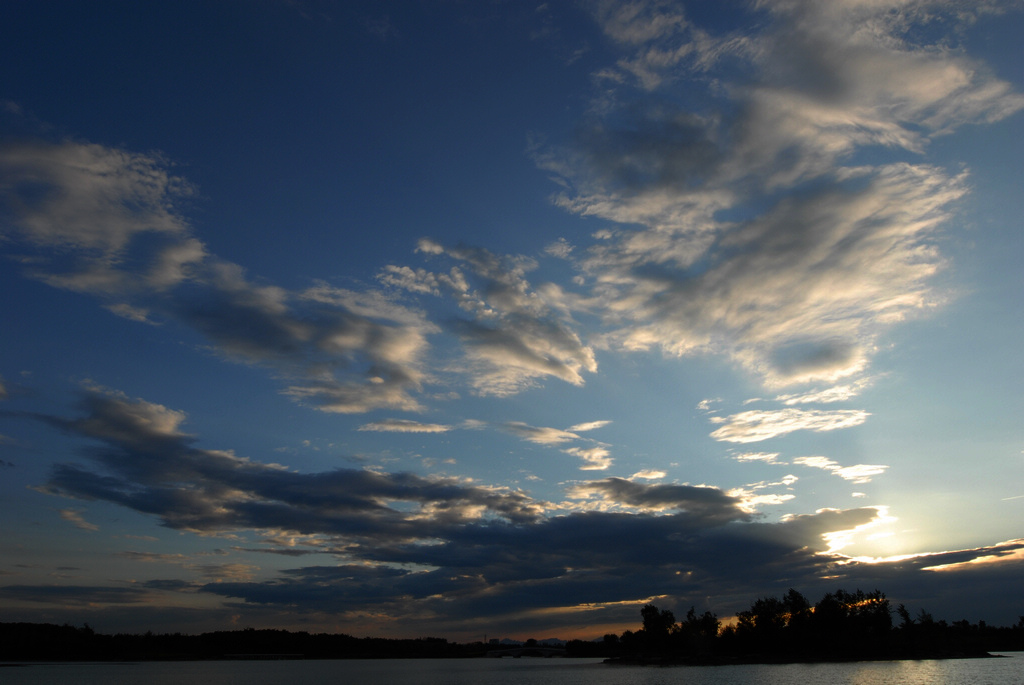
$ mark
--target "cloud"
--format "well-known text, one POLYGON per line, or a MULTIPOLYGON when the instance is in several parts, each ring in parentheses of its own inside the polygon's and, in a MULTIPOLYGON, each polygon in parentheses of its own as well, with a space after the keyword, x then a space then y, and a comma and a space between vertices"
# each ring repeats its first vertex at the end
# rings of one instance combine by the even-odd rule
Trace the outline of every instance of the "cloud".
POLYGON ((1024 539, 1017 539, 1004 542, 992 547, 969 551, 971 558, 964 560, 950 559, 948 554, 945 559, 940 558, 932 559, 941 563, 922 567, 927 571, 945 572, 971 570, 981 566, 1001 564, 1008 562, 1024 562, 1024 539))
POLYGON ((822 432, 858 426, 865 422, 870 414, 862 410, 837 410, 829 411, 786 408, 778 410, 754 410, 742 412, 718 420, 723 424, 709 435, 716 440, 737 443, 746 443, 757 442, 785 435, 800 430, 809 430, 815 432, 822 432))
POLYGON ((377 409, 419 410, 423 408, 414 395, 427 379, 423 367, 428 335, 438 330, 419 312, 396 304, 377 292, 354 292, 319 283, 303 291, 291 291, 251 279, 242 267, 210 254, 180 213, 180 202, 192 192, 186 181, 169 173, 164 159, 93 144, 65 142, 10 145, 0 148, 0 193, 12 219, 1 228, 13 243, 35 251, 27 261, 30 275, 54 286, 95 295, 111 312, 138 321, 175 320, 203 334, 214 352, 230 360, 264 367, 287 383, 284 393, 326 412, 357 413, 377 409))
MULTIPOLYGON (((571 427, 568 431, 550 427, 536 427, 520 422, 507 422, 499 425, 500 429, 529 442, 544 445, 557 445, 581 438, 576 431, 587 431, 596 429, 608 424, 610 421, 596 421, 571 427)), ((582 459, 584 463, 579 469, 584 470, 605 470, 613 464, 607 445, 597 444, 591 447, 571 447, 561 450, 565 453, 582 459)))
MULTIPOLYGON (((863 424, 867 411, 802 409, 856 397, 884 329, 944 302, 934 277, 946 264, 936 236, 968 189, 968 175, 918 163, 932 140, 966 123, 998 120, 1023 107, 1024 100, 988 70, 945 43, 914 43, 915 37, 938 33, 907 30, 947 6, 915 0, 756 1, 756 32, 715 36, 698 28, 674 3, 638 0, 590 5, 606 35, 623 53, 594 77, 599 89, 590 114, 564 149, 535 150, 537 163, 563 183, 557 206, 602 221, 591 242, 556 240, 545 251, 578 270, 572 287, 531 282, 535 259, 422 240, 418 250, 437 270, 388 265, 380 274, 381 291, 356 292, 320 283, 296 291, 268 283, 209 252, 183 217, 192 188, 160 157, 76 142, 6 146, 0 161, 0 191, 11 218, 2 237, 31 275, 47 284, 91 295, 119 317, 154 324, 172 320, 202 334, 212 353, 269 371, 295 400, 332 412, 422 411, 425 386, 443 381, 431 366, 430 336, 456 335, 465 353, 442 371, 467 380, 478 395, 507 396, 555 378, 578 387, 598 368, 595 350, 660 351, 669 356, 722 355, 773 387, 814 386, 776 397, 787 408, 715 417, 714 439, 745 445, 802 430, 827 431, 863 424), (454 313, 438 324, 396 297, 443 297, 454 313), (729 67, 713 79, 706 69, 719 62, 729 67)), ((5 599, 89 608, 91 604, 143 605, 157 592, 202 592, 225 599, 232 612, 307 617, 334 611, 332 622, 382 617, 408 629, 461 630, 495 624, 519 626, 532 611, 555 623, 571 613, 632 622, 653 587, 670 603, 709 605, 723 617, 771 590, 877 586, 902 599, 974 601, 1021 578, 1021 541, 895 560, 866 560, 841 556, 837 545, 885 519, 882 508, 826 509, 768 524, 753 510, 787 501, 794 476, 734 488, 636 482, 666 475, 654 470, 571 485, 572 506, 555 506, 517 490, 412 474, 350 469, 301 473, 218 449, 201 448, 181 411, 98 388, 86 388, 76 417, 37 417, 89 443, 77 463, 56 464, 41 490, 63 496, 116 503, 184 532, 316 539, 335 564, 287 569, 257 581, 245 564, 194 564, 210 584, 155 579, 131 588, 17 585, 0 588, 5 599)), ((534 444, 559 447, 592 471, 610 468, 608 445, 567 446, 608 422, 592 421, 561 429, 516 423, 490 424, 534 444)), ((860 484, 885 471, 885 465, 842 466, 823 456, 794 461, 860 484)), ((443 432, 451 426, 389 418, 362 425, 366 431, 443 432)), ((235 549, 298 557, 308 551, 283 546, 235 549)), ((778 452, 739 453, 736 460, 778 463, 778 452)), ((65 521, 87 525, 77 510, 65 509, 65 521)), ((125 558, 193 563, 137 554, 125 558)))
POLYGON ((931 136, 943 134, 965 123, 999 120, 1024 106, 1024 99, 983 66, 958 52, 935 44, 914 43, 911 37, 926 35, 908 30, 944 14, 954 15, 963 8, 918 2, 838 3, 761 3, 777 21, 758 41, 758 57, 764 66, 759 84, 743 92, 750 103, 744 125, 747 141, 741 146, 743 161, 756 166, 777 165, 770 175, 780 180, 817 172, 857 146, 881 145, 919 152, 931 136), (788 148, 800 150, 788 164, 782 161, 788 148))
POLYGON ((602 446, 594 446, 596 447, 585 448, 577 447, 567 448, 562 451, 568 454, 578 457, 584 461, 584 465, 580 466, 580 470, 606 470, 612 465, 613 461, 610 456, 610 450, 602 446))
MULTIPOLYGON (((913 565, 859 561, 826 552, 828 536, 866 526, 879 517, 875 509, 827 510, 774 524, 740 522, 730 518, 747 514, 712 503, 715 492, 712 488, 710 506, 696 517, 686 513, 640 514, 586 512, 540 520, 526 527, 469 526, 441 544, 426 546, 400 545, 374 549, 370 556, 419 567, 349 565, 296 568, 266 582, 210 585, 205 590, 264 606, 321 607, 344 616, 371 610, 406 624, 443 628, 510 621, 541 611, 549 628, 587 615, 589 622, 636 622, 636 611, 649 597, 629 588, 658 587, 662 602, 688 604, 700 598, 722 617, 747 607, 752 596, 796 586, 812 594, 833 590, 837 582, 849 587, 878 586, 906 593, 928 563, 913 565), (621 604, 621 613, 611 607, 621 604)), ((622 498, 659 505, 688 499, 691 493, 637 493, 622 498)), ((957 591, 950 578, 930 586, 948 596, 957 591)), ((1012 572, 1008 558, 999 573, 1012 572)))
POLYGON ((758 522, 749 509, 751 499, 771 484, 754 484, 747 493, 730 494, 714 487, 679 484, 647 484, 614 477, 574 484, 567 492, 578 504, 558 510, 519 491, 469 484, 455 479, 342 469, 305 475, 237 456, 229 451, 198 448, 195 437, 183 432, 184 413, 94 387, 85 391, 78 418, 38 417, 94 444, 80 452, 89 466, 58 464, 42 491, 89 500, 105 500, 159 518, 168 528, 206 533, 254 531, 276 539, 319 540, 340 564, 285 569, 266 579, 254 580, 252 565, 236 562, 206 563, 181 555, 132 553, 132 558, 171 562, 217 582, 155 583, 130 588, 15 585, 0 588, 0 596, 22 602, 77 606, 151 603, 153 592, 203 592, 225 598, 237 614, 254 617, 263 611, 311 618, 330 611, 338 622, 364 620, 367 613, 414 630, 464 631, 478 622, 511 621, 542 610, 550 627, 599 606, 621 606, 621 614, 602 615, 602 620, 635 621, 635 610, 647 597, 634 588, 655 588, 675 603, 711 597, 720 616, 743 608, 755 594, 796 586, 810 593, 840 582, 906 590, 921 573, 959 579, 960 566, 943 575, 922 568, 998 556, 994 563, 972 565, 968 571, 989 577, 1021 562, 1008 549, 940 554, 921 562, 882 563, 843 557, 834 550, 836 539, 847 538, 885 518, 878 508, 821 511, 770 523, 758 522))
MULTIPOLYGON (((1024 107, 1024 98, 983 66, 942 44, 913 43, 927 33, 909 29, 954 9, 927 3, 759 3, 755 33, 713 36, 695 27, 675 3, 652 2, 598 2, 594 17, 626 54, 613 68, 599 72, 600 103, 569 146, 535 151, 538 165, 557 176, 564 188, 555 203, 576 214, 605 218, 619 225, 597 231, 592 247, 577 246, 574 261, 589 292, 579 300, 600 316, 606 331, 594 343, 625 350, 659 349, 671 356, 721 353, 773 386, 839 381, 865 372, 883 329, 944 302, 932 278, 946 264, 932 236, 967 190, 966 175, 915 163, 895 162, 872 166, 847 166, 855 150, 883 146, 896 154, 919 155, 931 139, 967 123, 1000 120, 1024 107), (735 80, 711 79, 704 70, 725 59, 735 80), (703 109, 687 109, 683 88, 703 94, 703 109)), ((859 386, 848 382, 844 391, 818 395, 813 401, 837 401, 859 386)))
POLYGON ((572 440, 579 439, 580 436, 573 432, 549 427, 536 427, 520 422, 507 422, 500 425, 502 430, 529 442, 545 445, 556 445, 572 440))
POLYGON ((444 326, 461 340, 466 356, 468 380, 477 393, 484 395, 508 396, 535 385, 544 377, 554 377, 575 385, 584 384, 582 372, 596 372, 597 365, 593 350, 581 341, 565 311, 564 304, 556 300, 557 288, 532 289, 525 276, 537 263, 525 257, 498 256, 485 249, 465 246, 449 248, 429 239, 421 239, 417 250, 427 256, 452 258, 459 263, 446 274, 388 265, 379 276, 382 283, 415 293, 451 296, 463 314, 450 319, 444 326))
POLYGON ((251 565, 236 563, 226 563, 224 564, 194 564, 189 567, 196 571, 204 578, 218 583, 225 582, 235 582, 253 580, 257 567, 251 565))
POLYGON ((889 467, 885 465, 861 464, 845 467, 830 459, 820 456, 794 458, 792 463, 809 467, 822 469, 831 472, 840 477, 856 484, 869 483, 874 476, 883 474, 889 467))
POLYGON ((362 425, 357 429, 361 431, 389 432, 410 433, 440 433, 452 430, 452 426, 441 424, 434 424, 422 423, 410 420, 398 419, 387 419, 362 425))
MULTIPOLYGON (((766 493, 761 491, 771 488, 784 487, 791 491, 793 486, 798 480, 796 476, 786 475, 779 481, 763 481, 732 489, 727 492, 728 495, 739 499, 743 510, 751 513, 756 512, 759 507, 778 505, 794 499, 795 495, 790 492, 784 493, 766 493)), ((771 457, 766 463, 774 463, 772 455, 753 455, 771 457)))
POLYGON ((209 532, 255 529, 287 530, 305 534, 322 533, 379 539, 416 536, 436 526, 454 525, 487 515, 519 522, 539 516, 543 505, 511 490, 468 485, 451 478, 426 478, 410 474, 389 474, 345 469, 313 474, 299 474, 276 465, 255 462, 226 451, 194 448, 194 438, 180 430, 186 415, 162 406, 100 389, 88 389, 80 403, 85 415, 76 419, 39 417, 67 432, 101 442, 102 446, 86 452, 101 471, 97 472, 72 464, 57 464, 43 489, 49 492, 85 499, 101 499, 159 517, 164 525, 176 529, 209 532))
POLYGON ((826 404, 845 401, 857 396, 870 383, 866 378, 855 383, 835 386, 821 390, 817 390, 809 392, 776 396, 775 400, 787 405, 791 405, 817 403, 826 404))
POLYGON ((558 258, 565 259, 571 254, 574 248, 565 238, 560 238, 556 241, 551 243, 544 248, 545 253, 558 258))
POLYGON ((609 420, 598 420, 574 425, 566 429, 570 432, 586 432, 605 427, 613 422, 609 420))
POLYGON ((61 518, 82 530, 91 531, 95 531, 99 530, 99 526, 86 521, 82 516, 82 510, 66 509, 62 509, 57 511, 61 518))
POLYGON ((132 240, 144 233, 184 236, 189 229, 173 208, 174 199, 191 195, 192 189, 184 179, 166 172, 164 160, 158 157, 108 148, 100 145, 64 142, 58 144, 36 143, 7 145, 0 160, 4 198, 19 218, 14 227, 26 242, 35 245, 81 251, 86 259, 109 265, 124 254, 132 240))
POLYGON ((779 453, 751 452, 737 454, 733 457, 736 461, 745 462, 760 462, 772 464, 780 463, 777 460, 779 453))
POLYGON ((569 491, 569 497, 583 499, 595 497, 610 504, 626 506, 644 512, 685 511, 695 516, 700 516, 708 522, 723 522, 748 519, 746 515, 740 508, 736 499, 713 487, 669 484, 643 484, 614 476, 597 481, 591 481, 574 486, 569 491))
POLYGON ((630 480, 637 479, 660 479, 666 477, 666 472, 659 470, 642 470, 630 476, 630 480))
POLYGON ((650 229, 613 234, 606 244, 598 244, 579 265, 592 280, 596 300, 610 330, 603 338, 607 344, 626 350, 660 349, 675 357, 710 352, 724 353, 773 385, 839 380, 864 370, 878 330, 939 302, 925 283, 943 263, 925 238, 946 215, 943 208, 963 194, 963 181, 930 168, 895 165, 874 171, 856 170, 821 186, 816 192, 781 201, 757 219, 739 224, 722 224, 704 216, 703 210, 692 209, 673 226, 654 225, 650 229))

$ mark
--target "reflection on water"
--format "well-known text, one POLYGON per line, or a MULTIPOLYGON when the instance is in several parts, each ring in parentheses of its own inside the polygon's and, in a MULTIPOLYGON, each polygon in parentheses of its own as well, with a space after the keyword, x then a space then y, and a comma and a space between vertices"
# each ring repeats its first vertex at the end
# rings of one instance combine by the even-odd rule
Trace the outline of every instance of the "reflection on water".
POLYGON ((1007 658, 986 659, 874 662, 835 664, 746 665, 707 667, 675 667, 605 666, 600 659, 484 659, 297 661, 154 662, 121 664, 37 664, 0 669, 0 681, 5 685, 49 685, 72 683, 79 685, 278 685, 297 682, 306 685, 335 685, 339 683, 359 683, 363 685, 476 685, 484 681, 490 685, 720 685, 740 683, 756 683, 768 685, 874 685, 942 683, 946 685, 988 685, 1024 682, 1024 653, 1012 653, 1007 658))

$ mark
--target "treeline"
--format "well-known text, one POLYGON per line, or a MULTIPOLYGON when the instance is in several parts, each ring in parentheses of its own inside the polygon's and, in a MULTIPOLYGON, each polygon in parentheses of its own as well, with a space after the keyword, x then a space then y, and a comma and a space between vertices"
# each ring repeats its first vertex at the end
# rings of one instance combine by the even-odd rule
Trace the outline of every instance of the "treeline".
MULTIPOLYGON (((619 663, 696 664, 888 659, 917 659, 986 656, 991 651, 1024 651, 1024 615, 1013 627, 991 627, 982 622, 936 620, 924 610, 913 616, 902 604, 893 609, 884 593, 836 590, 813 604, 792 588, 784 596, 759 598, 730 625, 725 626, 712 611, 699 614, 692 607, 679 622, 671 611, 649 604, 640 610, 642 625, 636 630, 606 635, 599 641, 572 640, 565 645, 566 657, 604 657, 619 663)), ((485 656, 487 651, 506 648, 477 642, 462 644, 439 638, 391 639, 253 628, 197 634, 100 634, 86 626, 23 623, 0 623, 0 661, 111 661, 276 658, 336 659, 359 658, 452 658, 485 656)))
POLYGON ((86 625, 81 628, 67 625, 24 623, 0 623, 0 661, 114 661, 276 658, 285 659, 410 658, 467 657, 483 655, 484 648, 481 643, 461 644, 438 638, 398 639, 358 638, 345 634, 310 633, 268 629, 251 629, 210 632, 197 635, 175 634, 99 634, 86 625))
POLYGON ((708 612, 698 615, 692 607, 682 621, 677 622, 672 612, 648 603, 641 611, 642 625, 638 630, 606 635, 600 643, 569 642, 567 652, 572 655, 606 656, 623 663, 697 663, 827 661, 883 659, 916 659, 987 656, 990 651, 1024 650, 1024 615, 1014 627, 988 627, 983 620, 973 625, 966 620, 948 623, 922 611, 915 617, 901 603, 894 611, 884 593, 840 590, 825 595, 815 605, 793 588, 783 596, 758 598, 748 610, 738 613, 736 623, 724 627, 715 614, 708 612))

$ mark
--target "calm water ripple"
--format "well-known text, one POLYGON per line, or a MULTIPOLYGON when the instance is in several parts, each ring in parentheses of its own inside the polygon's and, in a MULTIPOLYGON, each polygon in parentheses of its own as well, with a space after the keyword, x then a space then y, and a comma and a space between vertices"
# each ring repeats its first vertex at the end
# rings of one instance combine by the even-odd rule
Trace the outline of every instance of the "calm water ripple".
POLYGON ((119 664, 34 664, 0 669, 0 682, 4 685, 286 685, 353 685, 476 685, 483 682, 491 685, 718 685, 745 683, 772 685, 912 685, 938 683, 946 685, 987 685, 1024 684, 1024 653, 1008 653, 1007 658, 985 659, 873 662, 829 664, 745 665, 709 667, 672 667, 606 666, 598 659, 486 659, 290 661, 154 662, 119 664))

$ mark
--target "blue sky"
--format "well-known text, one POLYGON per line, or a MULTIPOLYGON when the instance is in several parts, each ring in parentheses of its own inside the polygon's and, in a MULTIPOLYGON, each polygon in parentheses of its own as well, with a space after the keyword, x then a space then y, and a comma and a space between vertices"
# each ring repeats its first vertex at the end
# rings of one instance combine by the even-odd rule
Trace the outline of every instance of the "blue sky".
POLYGON ((1024 609, 1013 604, 1024 558, 1021 402, 1023 75, 1019 55, 1022 2, 930 0, 766 0, 746 2, 260 2, 244 3, 10 2, 0 12, 0 284, 1 619, 88 623, 99 630, 186 631, 258 626, 382 635, 593 637, 636 625, 643 603, 731 615, 764 594, 871 588, 942 618, 1012 624, 1024 609))

